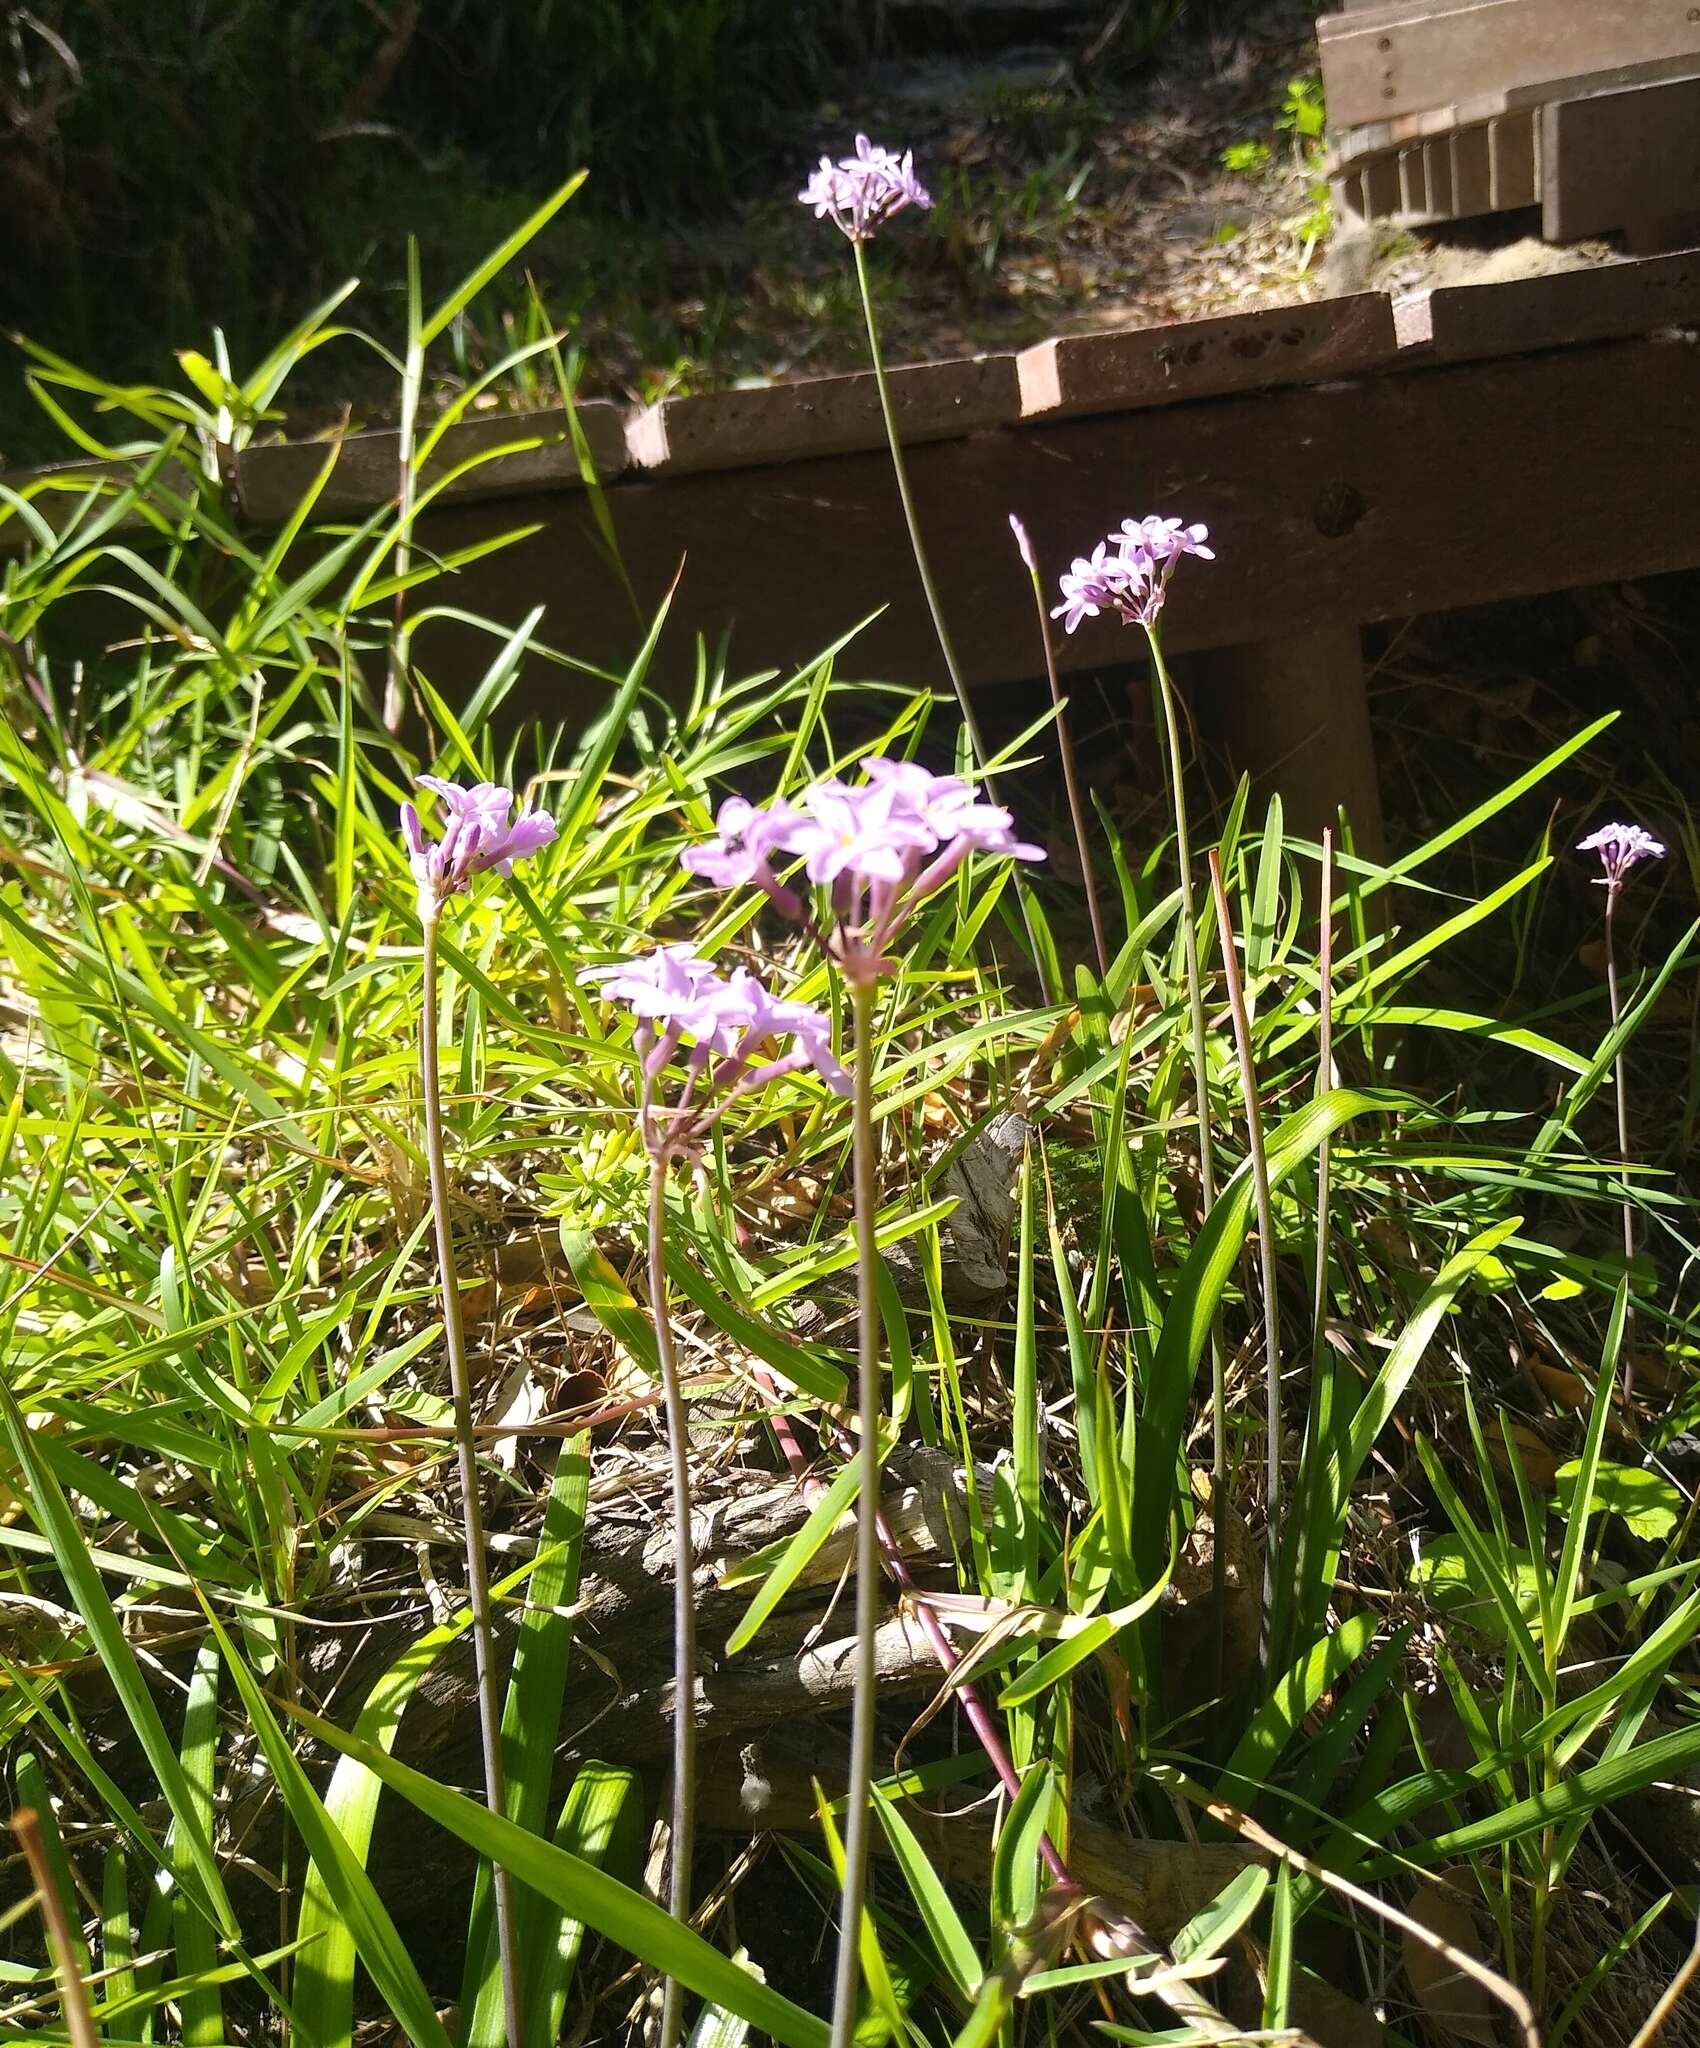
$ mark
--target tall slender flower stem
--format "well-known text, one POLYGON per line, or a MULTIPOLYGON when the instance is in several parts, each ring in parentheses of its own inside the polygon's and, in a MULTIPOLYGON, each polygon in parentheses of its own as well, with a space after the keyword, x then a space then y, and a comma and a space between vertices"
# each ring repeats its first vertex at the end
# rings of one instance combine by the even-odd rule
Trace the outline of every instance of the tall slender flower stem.
MULTIPOLYGON (((1332 1087, 1333 913, 1333 827, 1324 827, 1321 836, 1320 897, 1318 1057, 1315 1093, 1319 1097, 1332 1087)), ((1312 1323, 1313 1373, 1320 1359, 1326 1339, 1328 1287, 1331 1181, 1331 1143, 1326 1134, 1319 1145, 1317 1159, 1316 1233, 1312 1323)))
POLYGON ((879 1610, 878 1541, 879 1475, 879 1429, 882 1405, 876 1228, 876 1159, 873 1123, 873 1014, 875 985, 870 975, 859 975, 850 982, 854 1035, 853 1158, 855 1226, 858 1254, 858 1352, 859 1482, 856 1533, 856 1638, 851 1749, 847 1785, 845 1855, 832 2024, 832 2048, 850 2048, 855 2025, 860 1981, 859 1937, 866 1876, 876 1720, 875 1640, 879 1610))
MULTIPOLYGON (((1606 825, 1578 843, 1577 851, 1597 853, 1603 868, 1602 881, 1607 890, 1604 929, 1609 1002, 1614 1036, 1621 1025, 1621 1009, 1615 959, 1614 911, 1626 877, 1641 860, 1664 859, 1667 849, 1640 825, 1620 822, 1606 825)), ((1623 1182, 1622 1218, 1628 1297, 1625 1322, 1623 1395, 1627 1403, 1633 1389, 1633 1271, 1635 1239, 1633 1190, 1629 1177, 1630 1161, 1625 1049, 1620 1046, 1615 1061, 1619 1149, 1623 1182)))
POLYGON ((1078 780, 1075 758, 1058 677, 1050 622, 1038 568, 1024 530, 1012 520, 1032 583, 1049 688, 1055 711, 1059 753, 1086 897, 1089 918, 1100 978, 1108 978, 1109 954, 1095 879, 1083 799, 1078 780))
MULTIPOLYGON (((994 802, 998 801, 996 786, 987 766, 989 755, 950 636, 927 557, 896 423, 874 309, 864 240, 851 241, 870 354, 892 466, 914 559, 944 664, 955 693, 980 781, 994 802)), ((1036 970, 1043 980, 1042 959, 1024 885, 1016 878, 1014 885, 1036 970)))
MULTIPOLYGON (((695 1569, 688 1431, 669 1313, 665 1267, 665 1193, 669 1158, 659 1147, 652 1156, 649 1213, 648 1288, 665 1401, 671 1470, 674 1529, 674 1664, 673 1777, 669 1909, 676 1922, 687 1925, 690 1913, 694 1815, 696 1728, 695 1703, 696 1653, 695 1569)), ((669 1977, 664 1995, 660 2048, 673 2048, 679 2037, 683 2014, 683 1985, 669 1977)))
MULTIPOLYGON (((1145 627, 1164 720, 1180 881, 1181 917, 1187 971, 1192 1069, 1198 1129, 1200 1191, 1204 1216, 1214 1207, 1215 1185, 1204 994, 1200 975, 1183 758, 1173 685, 1162 652, 1159 630, 1154 623, 1145 627)), ((1212 1523, 1215 1684, 1220 1696, 1225 1657, 1226 1566, 1225 1512, 1227 1467, 1225 1358, 1219 1323, 1213 1318, 1211 1333, 1212 1413, 1212 1523)))
POLYGON ((1266 1666, 1271 1654, 1270 1632, 1274 1607, 1275 1557, 1280 1529, 1282 1434, 1279 1326, 1273 1211, 1250 1023, 1234 942, 1233 925, 1217 849, 1209 851, 1209 864, 1222 950, 1224 976, 1233 1023, 1248 1129, 1248 1144, 1257 1209, 1264 1320, 1267 1454, 1266 1481, 1267 1524, 1261 1634, 1266 1666))
POLYGON ((858 239, 851 241, 870 354, 897 488, 918 573, 942 655, 972 745, 976 763, 988 792, 996 796, 990 778, 984 773, 987 754, 944 617, 924 547, 897 428, 874 309, 864 241, 858 239))
MULTIPOLYGON (((425 1145, 440 1279, 445 1346, 450 1370, 454 1428, 465 1531, 465 1552, 486 1802, 492 1814, 505 1815, 500 1723, 493 1658, 492 1626, 468 1360, 451 1223, 439 1080, 438 1023, 438 916, 423 916, 423 979, 420 1042, 425 1145)), ((510 2042, 522 2041, 518 1965, 514 1946, 512 1893, 507 1871, 500 1862, 492 1862, 492 1884, 506 2031, 510 2042)))
MULTIPOLYGON (((1633 1389, 1633 1345, 1634 1331, 1633 1270, 1636 1247, 1634 1211, 1627 1175, 1630 1160, 1629 1121, 1625 1049, 1619 1049, 1614 1065, 1614 1075, 1620 1163, 1624 1170, 1624 1200, 1622 1206, 1622 1231, 1628 1290, 1625 1313, 1623 1387, 1626 1401, 1633 1389)), ((1609 1006, 1613 1032, 1620 1023, 1620 997, 1615 955, 1614 912, 1620 889, 1614 882, 1607 887, 1604 921, 1604 936, 1609 1006)))
MULTIPOLYGON (((1309 1475, 1317 1469, 1335 1425, 1332 1383, 1326 1375, 1329 1254, 1331 1231, 1331 1144, 1326 1135, 1318 1146, 1310 1371, 1310 1399, 1300 1457, 1301 1472, 1309 1475)), ((1314 1565, 1309 1555, 1303 1520, 1295 1517, 1283 1535, 1271 1667, 1284 1670, 1299 1648, 1297 1632, 1307 1621, 1314 1565)), ((1320 1099, 1333 1085, 1332 1038, 1333 970, 1333 827, 1324 827, 1321 837, 1318 969, 1318 1058, 1312 1099, 1320 1099)))

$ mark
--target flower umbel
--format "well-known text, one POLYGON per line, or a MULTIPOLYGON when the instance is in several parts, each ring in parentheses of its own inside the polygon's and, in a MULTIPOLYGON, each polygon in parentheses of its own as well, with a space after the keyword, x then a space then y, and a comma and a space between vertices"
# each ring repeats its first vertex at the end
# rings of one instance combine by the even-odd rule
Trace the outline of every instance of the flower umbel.
POLYGON ((931 198, 914 174, 912 151, 900 156, 870 142, 865 134, 857 135, 855 154, 837 161, 825 156, 798 197, 800 202, 813 207, 817 218, 829 217, 851 241, 868 241, 883 221, 907 207, 931 208, 931 198))
POLYGON ((1127 623, 1148 623, 1142 613, 1148 594, 1148 577, 1142 566, 1122 556, 1109 554, 1111 542, 1101 540, 1090 557, 1075 558, 1069 571, 1059 579, 1063 604, 1052 609, 1051 616, 1063 620, 1066 633, 1072 635, 1084 621, 1106 611, 1115 613, 1127 623))
POLYGON ((715 882, 758 881, 792 917, 803 914, 795 893, 772 882, 765 863, 774 851, 801 858, 808 881, 829 888, 837 925, 828 947, 848 976, 865 980, 881 972, 886 950, 915 908, 944 884, 973 850, 1025 860, 1044 859, 1043 849, 1017 840, 1009 811, 978 799, 972 785, 959 777, 933 775, 916 763, 876 757, 864 763, 867 781, 859 786, 829 778, 808 787, 798 809, 779 802, 764 813, 736 799, 720 813, 721 843, 685 849, 683 865, 715 882), (736 845, 728 848, 728 822, 736 845), (752 865, 751 846, 760 850, 752 865))
POLYGON ((1167 576, 1183 554, 1193 554, 1204 560, 1215 560, 1214 552, 1207 544, 1208 528, 1200 523, 1186 525, 1180 520, 1152 515, 1138 521, 1130 519, 1122 521, 1117 542, 1125 558, 1143 560, 1152 572, 1167 576))
POLYGON ((1169 580, 1183 555, 1192 554, 1203 560, 1214 560, 1206 526, 1153 515, 1140 520, 1124 519, 1118 531, 1099 543, 1090 557, 1076 558, 1070 571, 1059 580, 1063 602, 1050 616, 1063 618, 1066 632, 1072 634, 1085 619, 1110 611, 1127 623, 1152 628, 1164 605, 1169 580))
POLYGON ((852 1083, 833 1055, 831 1020, 808 1004, 774 997, 759 978, 740 966, 727 977, 682 945, 669 945, 639 959, 590 967, 579 973, 580 984, 599 987, 608 999, 626 1004, 637 1020, 636 1044, 643 1070, 642 1135, 652 1158, 668 1160, 690 1158, 733 1101, 787 1075, 811 1066, 835 1093, 847 1097, 852 1083), (660 1076, 681 1049, 685 1052, 685 1079, 675 1103, 658 1111, 653 1095, 660 1076), (774 1040, 791 1039, 787 1052, 770 1051, 774 1040))
POLYGON ((1578 843, 1578 851, 1599 853, 1604 872, 1596 880, 1614 894, 1620 889, 1629 870, 1642 859, 1665 857, 1666 847, 1643 828, 1636 824, 1613 823, 1605 826, 1578 843))
POLYGON ((558 830, 548 813, 527 810, 510 819, 514 798, 509 788, 484 782, 467 789, 436 777, 421 776, 419 785, 434 792, 446 817, 443 838, 434 842, 426 838, 415 806, 407 801, 400 809, 402 833, 417 886, 421 921, 434 920, 444 900, 465 890, 474 874, 492 870, 507 878, 515 862, 535 854, 554 840, 558 830))

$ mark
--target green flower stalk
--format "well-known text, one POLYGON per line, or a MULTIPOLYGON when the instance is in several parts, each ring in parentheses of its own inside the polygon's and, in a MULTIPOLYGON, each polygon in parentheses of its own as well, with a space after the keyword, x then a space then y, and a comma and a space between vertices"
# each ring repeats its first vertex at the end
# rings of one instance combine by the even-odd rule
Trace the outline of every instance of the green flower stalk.
MULTIPOLYGON (((1247 1122, 1248 1142, 1257 1211, 1263 1304, 1266 1396, 1266 1535, 1261 1615, 1260 1644, 1266 1670, 1270 1667, 1275 1599, 1275 1560, 1281 1526, 1282 1472, 1282 1422, 1281 1371, 1274 1216, 1249 1013, 1242 984, 1230 909, 1217 849, 1210 848, 1208 861, 1222 947, 1224 974, 1233 1026, 1247 1122)), ((1215 1532, 1218 1551, 1223 1547, 1220 1524, 1215 1532)))
MULTIPOLYGON (((893 473, 918 576, 940 651, 969 740, 974 770, 995 802, 996 790, 988 768, 989 756, 947 625, 926 552, 893 407, 868 272, 866 246, 884 220, 907 208, 931 209, 931 197, 915 175, 912 151, 899 156, 857 135, 855 154, 835 162, 826 156, 797 198, 822 218, 830 218, 850 242, 869 349, 893 473)), ((1018 888, 1018 899, 1036 969, 1043 960, 1026 897, 1018 888)))
MULTIPOLYGON (((445 1349, 450 1375, 459 1486, 465 1530, 465 1554, 486 1804, 493 1814, 505 1815, 500 1720, 493 1656, 493 1636, 468 1359, 452 1226, 439 1075, 439 928, 444 905, 482 871, 510 875, 515 861, 535 853, 556 837, 555 823, 544 813, 526 811, 510 823, 513 793, 497 785, 481 784, 469 790, 426 776, 421 783, 436 793, 448 820, 441 842, 427 841, 413 803, 402 806, 402 831, 416 885, 423 940, 423 979, 420 1027, 420 1069, 425 1147, 439 1273, 445 1349)), ((512 1892, 506 1869, 497 1862, 491 1870, 505 2025, 510 2042, 523 2040, 512 1892)))
MULTIPOLYGON (((1605 826, 1578 843, 1578 850, 1598 853, 1604 873, 1596 879, 1606 890, 1604 932, 1609 1006, 1613 1031, 1619 1027, 1621 1013, 1614 941, 1614 911, 1628 873, 1643 858, 1663 858, 1667 849, 1640 826, 1620 823, 1605 826)), ((1624 1352, 1624 1394, 1627 1401, 1633 1386, 1633 1359, 1631 1349, 1634 1325, 1632 1278, 1636 1246, 1634 1204, 1626 1177, 1622 1210, 1623 1247, 1631 1294, 1627 1311, 1624 1352)), ((1620 1161, 1627 1175, 1630 1159, 1628 1097, 1625 1053, 1618 1051, 1614 1071, 1620 1161)))
POLYGON ((877 1242, 878 1159, 874 1127, 875 1003, 879 982, 895 970, 894 945, 918 907, 949 881, 973 852, 1030 860, 1043 858, 1042 849, 1018 841, 1008 811, 977 800, 973 787, 959 778, 934 776, 913 762, 876 758, 865 762, 866 784, 823 781, 805 790, 799 809, 782 802, 760 811, 738 797, 721 805, 717 841, 685 850, 684 865, 722 888, 757 885, 781 913, 818 936, 849 990, 851 1013, 854 1206, 858 1285, 858 1488, 856 1542, 856 1656, 831 2048, 851 2048, 861 1981, 859 1936, 865 1892, 877 1710, 875 1652, 879 1610, 880 1437, 883 1403, 877 1242), (801 860, 806 881, 827 892, 832 920, 826 931, 815 923, 800 895, 773 870, 776 854, 801 860))
POLYGON ((1096 961, 1101 980, 1108 978, 1110 957, 1097 890, 1085 809, 1058 674, 1040 573, 1030 538, 1019 517, 1012 512, 1008 519, 1022 560, 1030 575, 1038 617, 1039 634, 1054 711, 1060 761, 1085 892, 1096 961))
MULTIPOLYGON (((1173 685, 1163 655, 1158 624, 1170 580, 1183 555, 1214 560, 1206 526, 1158 516, 1123 521, 1118 532, 1098 542, 1091 557, 1077 557, 1059 583, 1062 602, 1051 613, 1071 636, 1085 621, 1105 614, 1143 628, 1148 641, 1163 718, 1176 842, 1189 1008, 1191 1062, 1198 1127, 1200 1199, 1205 1217, 1215 1204, 1215 1181, 1208 1078, 1208 1040, 1198 950, 1189 824, 1178 716, 1173 685)), ((1226 1501, 1226 1368, 1220 1329, 1213 1321, 1211 1334, 1213 1593, 1216 1635, 1213 1661, 1219 1693, 1225 1655, 1226 1568, 1224 1522, 1226 1501)))
MULTIPOLYGON (((650 1162, 648 1290, 666 1413, 674 1531, 674 1699, 669 1911, 682 1925, 689 1924, 694 1840, 697 1670, 692 1476, 688 1430, 670 1316, 665 1253, 666 1187, 674 1165, 695 1163, 720 1117, 740 1097, 807 1064, 841 1095, 851 1084, 832 1054, 830 1020, 803 1003, 775 1000, 758 980, 740 967, 727 979, 683 945, 664 946, 641 960, 589 968, 578 978, 630 1008, 639 1022, 633 1043, 641 1066, 640 1131, 650 1162), (673 1103, 658 1100, 658 1085, 677 1059, 684 1075, 673 1103), (793 1040, 793 1051, 773 1058, 762 1051, 784 1036, 793 1040)), ((660 2048, 674 2048, 682 2031, 684 1986, 670 1977, 664 1994, 660 2048)))

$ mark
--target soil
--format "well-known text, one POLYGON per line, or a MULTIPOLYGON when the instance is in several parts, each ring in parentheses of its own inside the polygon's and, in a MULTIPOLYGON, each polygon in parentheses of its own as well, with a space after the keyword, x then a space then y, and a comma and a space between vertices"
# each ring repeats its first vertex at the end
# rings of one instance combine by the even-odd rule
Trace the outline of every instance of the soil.
POLYGON ((1275 0, 1218 29, 1208 8, 1187 15, 1151 65, 1115 78, 1055 28, 1035 36, 1035 11, 1003 13, 1003 34, 974 48, 897 54, 874 64, 775 138, 773 173, 753 187, 747 205, 707 229, 682 229, 626 248, 648 274, 641 308, 630 303, 616 263, 581 300, 575 338, 585 347, 587 388, 638 399, 866 367, 866 345, 839 237, 794 203, 785 161, 802 170, 861 131, 911 149, 935 202, 928 221, 901 220, 871 246, 882 336, 893 360, 910 362, 1026 345, 1051 335, 1130 327, 1377 288, 1405 294, 1428 286, 1501 281, 1612 260, 1607 242, 1556 248, 1539 241, 1539 211, 1415 231, 1384 226, 1330 229, 1317 153, 1280 126, 1291 86, 1318 80, 1312 3, 1275 0), (1248 146, 1267 153, 1253 168, 1229 169, 1223 153, 1248 146))

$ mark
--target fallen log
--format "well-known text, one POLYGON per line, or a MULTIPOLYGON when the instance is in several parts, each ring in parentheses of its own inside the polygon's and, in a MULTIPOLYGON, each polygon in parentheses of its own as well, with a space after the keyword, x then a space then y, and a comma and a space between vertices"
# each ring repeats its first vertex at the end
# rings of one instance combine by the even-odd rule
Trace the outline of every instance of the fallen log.
MULTIPOLYGON (((762 1473, 739 1473, 694 1516, 699 1637, 698 1717, 707 1740, 847 1706, 852 1687, 848 1608, 841 1629, 830 1623, 823 1598, 844 1577, 854 1532, 849 1522, 828 1537, 751 1649, 728 1660, 724 1646, 750 1595, 723 1584, 737 1565, 800 1528, 809 1510, 794 1484, 762 1473)), ((635 1488, 621 1500, 596 1503, 587 1524, 575 1623, 574 1664, 558 1759, 563 1767, 586 1753, 611 1761, 646 1762, 668 1748, 673 1702, 671 1633, 672 1547, 670 1527, 635 1488)), ((962 1471, 953 1457, 915 1446, 894 1457, 883 1503, 905 1553, 924 1578, 968 1541, 962 1471)), ((476 1736, 470 1648, 462 1643, 445 1652, 422 1681, 402 1724, 396 1753, 410 1763, 453 1776, 475 1776, 476 1736)), ((374 1627, 352 1650, 344 1633, 312 1640, 303 1661, 309 1689, 344 1723, 407 1642, 408 1623, 374 1627)), ((881 1690, 895 1694, 937 1685, 939 1668, 918 1627, 893 1613, 881 1628, 876 1651, 881 1690)), ((423 1526, 373 1518, 380 1532, 417 1535, 423 1526)), ((498 1658, 511 1650, 512 1629, 498 1626, 498 1658)), ((454 1532, 431 1529, 430 1538, 459 1542, 454 1532)))

